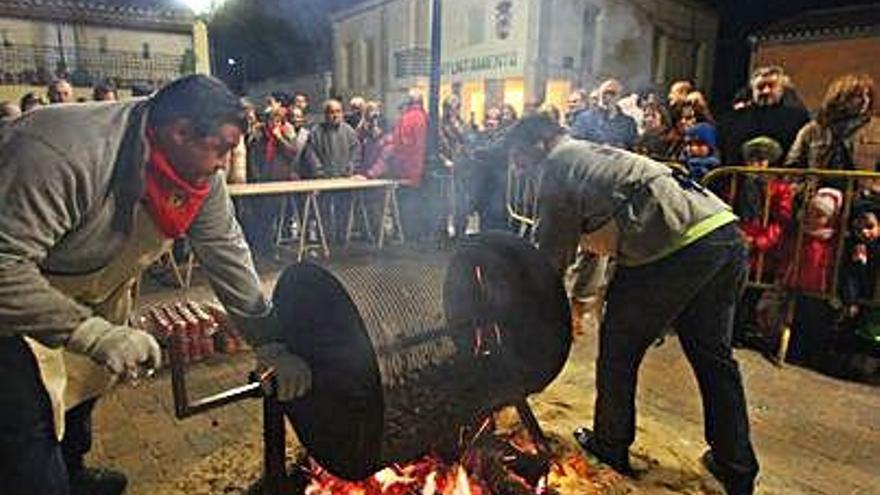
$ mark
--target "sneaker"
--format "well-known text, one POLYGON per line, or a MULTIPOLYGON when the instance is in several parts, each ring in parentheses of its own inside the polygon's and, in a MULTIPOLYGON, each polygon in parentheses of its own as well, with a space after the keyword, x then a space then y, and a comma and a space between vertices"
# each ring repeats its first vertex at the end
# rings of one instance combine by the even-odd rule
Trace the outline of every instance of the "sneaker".
POLYGON ((715 459, 710 449, 701 456, 701 461, 704 466, 724 487, 727 495, 752 495, 754 492, 754 483, 752 479, 746 482, 739 480, 735 480, 715 459))
POLYGON ((124 493, 127 485, 127 478, 123 473, 111 470, 98 468, 85 468, 70 473, 70 495, 120 495, 124 493))
POLYGON ((637 478, 640 473, 633 469, 630 464, 629 459, 628 449, 617 452, 611 452, 607 449, 602 447, 596 442, 594 433, 589 429, 585 427, 580 427, 574 431, 574 437, 579 444, 587 453, 613 469, 617 472, 625 476, 632 478, 637 478))

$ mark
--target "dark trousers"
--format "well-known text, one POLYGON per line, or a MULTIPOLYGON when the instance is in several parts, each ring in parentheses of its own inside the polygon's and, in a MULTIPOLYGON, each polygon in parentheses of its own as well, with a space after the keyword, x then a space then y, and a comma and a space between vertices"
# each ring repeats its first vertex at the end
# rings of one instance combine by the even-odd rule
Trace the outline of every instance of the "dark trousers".
POLYGON ((1 337, 0 342, 0 374, 3 378, 2 392, 0 396, 0 488, 1 492, 15 494, 44 495, 67 495, 69 491, 69 473, 83 468, 83 456, 90 450, 92 437, 91 414, 96 400, 87 401, 69 410, 65 418, 65 433, 61 443, 56 440, 50 400, 40 378, 35 358, 21 338, 1 337))
POLYGON ((750 441, 746 402, 738 366, 732 355, 731 340, 735 308, 747 274, 747 253, 738 229, 733 224, 720 228, 687 247, 656 262, 637 267, 619 266, 608 290, 606 315, 601 328, 597 372, 597 398, 595 406, 594 427, 597 442, 604 451, 624 455, 635 438, 635 396, 638 370, 647 349, 670 325, 677 331, 682 348, 696 375, 703 404, 705 437, 717 462, 725 472, 725 484, 731 492, 747 492, 759 469, 750 441))

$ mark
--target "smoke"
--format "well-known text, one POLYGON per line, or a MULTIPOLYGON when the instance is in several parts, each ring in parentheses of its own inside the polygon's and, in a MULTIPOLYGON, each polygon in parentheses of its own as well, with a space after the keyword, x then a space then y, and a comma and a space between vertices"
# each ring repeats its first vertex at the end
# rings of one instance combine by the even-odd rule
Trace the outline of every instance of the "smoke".
POLYGON ((600 78, 614 77, 625 84, 628 92, 648 85, 652 79, 651 75, 653 54, 652 40, 653 32, 649 22, 634 6, 610 2, 600 17, 600 50, 599 59, 600 63, 599 74, 600 78))

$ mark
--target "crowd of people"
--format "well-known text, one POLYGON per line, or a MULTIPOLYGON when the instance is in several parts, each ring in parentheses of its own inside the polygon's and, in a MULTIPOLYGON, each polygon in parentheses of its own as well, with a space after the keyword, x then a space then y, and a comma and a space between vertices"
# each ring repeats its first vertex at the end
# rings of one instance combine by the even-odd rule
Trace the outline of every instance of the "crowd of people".
MULTIPOLYGON (((145 99, 106 105, 74 105, 33 110, 43 104, 40 94, 26 94, 18 105, 2 102, 2 175, 11 186, 0 190, 4 206, 0 219, 0 317, 7 331, 0 339, 0 366, 14 388, 0 400, 4 423, 2 461, 17 470, 7 476, 34 493, 89 493, 80 487, 113 484, 113 494, 123 490, 126 479, 83 466, 91 434, 89 417, 109 378, 160 364, 159 347, 151 336, 127 325, 138 274, 185 234, 199 256, 222 304, 242 329, 261 363, 276 370, 281 401, 306 394, 312 381, 308 365, 284 345, 250 257, 250 248, 271 248, 286 219, 278 217, 278 200, 256 202, 237 212, 246 233, 237 228, 225 183, 349 177, 356 180, 387 178, 399 180, 403 230, 414 240, 510 227, 506 192, 510 166, 540 173, 537 246, 560 272, 574 263, 573 313, 577 316, 589 301, 600 301, 614 270, 599 338, 596 411, 593 431, 579 431, 582 446, 622 473, 631 473, 628 450, 634 438, 636 374, 645 351, 672 324, 701 385, 710 450, 703 460, 730 494, 752 494, 758 464, 749 439, 745 395, 729 341, 735 311, 741 340, 790 318, 794 328, 791 357, 811 364, 827 364, 832 343, 875 354, 880 338, 880 312, 873 307, 880 251, 880 182, 870 177, 804 176, 803 170, 876 171, 880 165, 880 124, 874 117, 874 82, 866 75, 844 75, 831 82, 821 107, 811 116, 781 67, 760 67, 753 72, 748 89, 715 120, 704 95, 687 80, 673 83, 667 96, 627 94, 622 83, 609 78, 592 91, 574 90, 564 110, 545 104, 526 105, 522 117, 508 104, 488 109, 482 123, 465 120, 458 94, 443 99, 437 156, 427 156, 428 121, 421 92, 410 91, 393 126, 387 125, 379 101, 327 99, 316 117, 305 94, 274 93, 261 109, 242 101, 217 80, 204 76, 185 76, 145 99), (77 369, 50 376, 40 366, 64 359, 62 349, 105 371, 89 391, 70 403, 63 384, 77 369), (747 271, 751 280, 787 290, 756 290, 737 300, 747 271), (712 171, 724 166, 744 166, 737 180, 712 180, 712 171), (757 174, 770 166, 793 172, 757 174)), ((350 198, 322 194, 331 237, 339 242, 350 198)), ((72 85, 59 79, 46 88, 49 105, 75 102, 72 85)), ((114 87, 94 87, 94 100, 116 100, 114 87)))
MULTIPOLYGON (((511 157, 503 145, 507 133, 522 118, 511 104, 488 107, 482 122, 463 116, 461 97, 453 93, 442 100, 436 167, 426 157, 428 119, 422 94, 413 89, 402 104, 396 124, 387 123, 382 102, 355 96, 346 103, 328 98, 315 113, 306 93, 272 93, 261 108, 247 103, 248 128, 230 156, 226 180, 232 183, 343 177, 399 179, 403 230, 409 239, 422 240, 437 234, 455 237, 473 230, 509 229, 507 186, 509 164, 534 159, 524 152, 511 157), (439 177, 445 184, 436 189, 431 180, 439 177)), ((758 67, 729 107, 714 107, 721 117, 715 118, 703 93, 691 81, 672 82, 665 97, 656 92, 628 93, 622 82, 609 78, 593 88, 572 91, 563 110, 550 105, 526 105, 524 115, 541 114, 559 123, 572 138, 626 150, 665 163, 690 180, 700 182, 712 170, 725 166, 876 171, 880 163, 880 125, 873 114, 874 82, 866 75, 844 75, 831 82, 821 106, 812 117, 798 96, 794 83, 780 66, 758 67)), ((841 180, 814 181, 810 187, 789 177, 744 175, 735 182, 715 180, 707 186, 732 205, 751 251, 751 279, 803 293, 797 299, 791 360, 818 361, 838 321, 875 344, 879 316, 863 302, 873 300, 880 203, 880 185, 870 180, 857 181, 851 202, 841 180), (829 304, 827 295, 844 302, 842 314, 829 304)), ((783 322, 787 300, 777 290, 748 293, 735 338, 743 344, 753 344, 783 322)), ((599 312, 602 289, 610 278, 610 259, 582 252, 575 259, 573 303, 576 311, 599 312)), ((280 229, 289 229, 296 218, 279 218, 278 199, 241 205, 239 216, 251 245, 260 252, 274 248, 280 229)), ((35 92, 24 95, 18 105, 8 101, 0 104, 3 120, 10 120, 41 105, 75 102, 73 89, 66 80, 57 80, 48 85, 45 98, 35 92)), ((344 195, 330 195, 322 202, 330 242, 342 241, 350 200, 344 195)), ((94 101, 117 100, 117 90, 101 83, 93 88, 94 101)), ((313 235, 305 226, 292 225, 301 235, 313 235)), ((376 228, 386 228, 382 220, 374 222, 376 228)))
MULTIPOLYGON (((829 356, 829 349, 878 355, 877 316, 870 303, 874 298, 880 191, 874 179, 854 180, 852 199, 848 199, 846 179, 740 173, 736 179, 714 180, 706 185, 733 207, 750 250, 751 280, 777 286, 775 290, 749 290, 740 312, 735 338, 739 344, 775 348, 779 328, 786 323, 793 326, 789 360, 840 371, 839 354, 829 356), (842 300, 843 310, 837 310, 832 300, 842 300), (794 297, 793 315, 786 312, 794 297)), ((880 170, 880 121, 873 118, 874 83, 868 75, 843 75, 830 84, 820 108, 812 115, 801 102, 793 83, 781 68, 772 66, 755 69, 749 86, 717 120, 710 111, 704 95, 688 81, 673 82, 665 102, 655 94, 623 96, 623 87, 616 79, 603 82, 593 91, 578 90, 571 94, 563 122, 571 137, 628 150, 665 163, 697 184, 711 171, 723 166, 872 172, 880 170)), ((607 259, 582 251, 574 265, 575 284, 573 304, 576 313, 601 305, 603 285, 609 280, 607 259)))

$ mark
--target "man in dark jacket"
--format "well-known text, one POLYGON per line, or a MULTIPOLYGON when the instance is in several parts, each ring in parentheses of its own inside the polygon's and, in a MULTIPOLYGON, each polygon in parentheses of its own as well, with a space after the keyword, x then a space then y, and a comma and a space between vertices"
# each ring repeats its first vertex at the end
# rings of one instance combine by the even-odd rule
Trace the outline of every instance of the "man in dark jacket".
POLYGON ((344 121, 344 115, 342 103, 334 98, 324 103, 324 121, 314 126, 310 134, 303 157, 311 167, 315 177, 336 177, 352 175, 359 164, 361 154, 360 143, 353 128, 344 121))
POLYGON ((744 165, 741 149, 743 144, 752 139, 761 136, 767 136, 777 141, 783 147, 783 153, 787 154, 799 131, 810 119, 809 112, 801 105, 786 104, 785 92, 786 75, 780 67, 771 66, 758 68, 754 71, 750 82, 752 97, 751 104, 734 111, 721 120, 718 126, 721 145, 722 163, 728 165, 744 165))
POLYGON ((608 290, 606 315, 600 328, 594 430, 580 429, 576 434, 583 448, 620 472, 631 473, 628 451, 635 437, 635 399, 637 370, 648 348, 670 325, 674 327, 699 384, 704 410, 706 439, 711 449, 703 458, 707 467, 723 483, 729 495, 751 495, 758 466, 749 437, 747 410, 740 374, 730 347, 734 310, 747 274, 747 251, 730 208, 710 192, 658 162, 620 150, 572 139, 554 122, 538 116, 526 118, 507 135, 510 146, 544 149, 537 232, 539 247, 561 273, 577 245, 596 253, 613 256, 618 265, 608 290))
POLYGON ((600 85, 598 91, 599 105, 576 116, 571 125, 571 136, 576 139, 581 139, 600 144, 605 144, 619 148, 630 150, 638 137, 636 122, 633 118, 623 113, 618 105, 624 88, 618 80, 610 79, 600 85))
POLYGON ((218 173, 246 126, 244 105, 218 80, 205 76, 189 76, 171 83, 150 98, 121 103, 62 105, 27 114, 0 130, 0 295, 0 373, 5 383, 0 399, 0 486, 12 493, 35 495, 121 494, 127 482, 122 474, 83 467, 83 457, 91 445, 91 411, 95 402, 118 378, 136 375, 141 368, 159 367, 160 348, 151 335, 129 326, 133 288, 142 270, 168 250, 175 239, 187 235, 218 297, 254 349, 259 362, 276 370, 279 400, 289 400, 306 392, 311 380, 308 365, 286 349, 270 304, 263 295, 247 244, 236 221, 222 173, 218 173))

